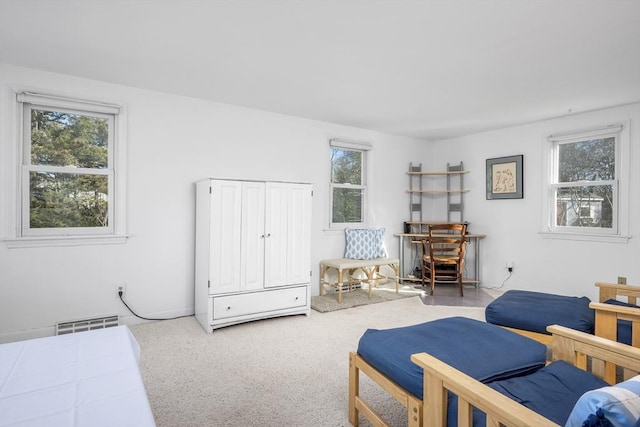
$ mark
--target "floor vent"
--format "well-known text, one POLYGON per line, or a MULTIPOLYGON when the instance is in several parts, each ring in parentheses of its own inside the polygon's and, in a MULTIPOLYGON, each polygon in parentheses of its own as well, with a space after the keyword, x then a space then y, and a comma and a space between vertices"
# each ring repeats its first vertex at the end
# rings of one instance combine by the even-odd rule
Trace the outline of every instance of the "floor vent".
POLYGON ((119 318, 118 314, 113 316, 110 316, 66 322, 60 322, 56 324, 56 335, 71 334, 69 333, 83 332, 98 329, 102 329, 111 327, 115 327, 119 325, 119 318))

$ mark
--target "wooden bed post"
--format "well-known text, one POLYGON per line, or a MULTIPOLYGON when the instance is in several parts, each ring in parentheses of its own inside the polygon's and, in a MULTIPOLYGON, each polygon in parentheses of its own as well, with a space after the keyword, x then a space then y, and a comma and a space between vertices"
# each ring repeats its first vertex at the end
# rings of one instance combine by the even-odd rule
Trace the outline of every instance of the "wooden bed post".
POLYGON ((408 395, 407 403, 408 427, 423 427, 420 425, 423 418, 423 408, 422 401, 418 399, 411 395, 408 395))
POLYGON ((425 411, 423 423, 424 427, 440 427, 445 425, 447 409, 447 395, 446 390, 443 386, 443 380, 435 375, 428 373, 425 369, 424 376, 424 394, 430 397, 424 401, 424 411, 425 411))
POLYGON ((356 353, 350 352, 349 357, 349 420, 353 427, 358 427, 358 411, 356 407, 355 401, 357 396, 359 396, 359 372, 356 365, 355 354, 356 353))

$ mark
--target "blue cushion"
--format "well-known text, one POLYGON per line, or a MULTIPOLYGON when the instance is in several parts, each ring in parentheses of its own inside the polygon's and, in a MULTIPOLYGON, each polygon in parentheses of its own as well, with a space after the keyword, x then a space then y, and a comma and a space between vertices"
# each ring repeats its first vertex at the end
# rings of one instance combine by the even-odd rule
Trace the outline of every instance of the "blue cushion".
POLYGON ((546 359, 546 346, 540 343, 491 324, 462 317, 451 317, 411 326, 384 330, 368 329, 360 339, 357 351, 367 362, 411 394, 419 398, 423 397, 423 370, 409 360, 412 354, 426 352, 440 359, 476 379, 486 382, 534 371, 544 366, 546 359))
POLYGON ((387 253, 384 241, 385 228, 377 229, 345 229, 345 251, 344 258, 353 259, 372 259, 386 257, 387 253))
POLYGON ((584 393, 577 402, 573 408, 566 425, 568 427, 581 427, 584 421, 599 413, 611 423, 615 427, 619 427, 636 426, 640 424, 640 375, 629 380, 618 384, 614 386, 606 386, 584 393))
POLYGON ((529 291, 509 290, 489 304, 485 310, 485 317, 487 322, 498 325, 547 334, 546 326, 556 324, 587 333, 594 334, 595 316, 594 311, 589 306, 590 300, 586 297, 575 297, 558 295, 529 291))
MULTIPOLYGON (((557 361, 531 374, 492 382, 487 385, 495 390, 541 415, 560 425, 564 425, 576 403, 585 392, 605 386, 606 382, 564 361, 557 361)), ((457 396, 450 395, 448 411, 448 426, 457 426, 457 396)), ((474 408, 473 415, 473 426, 486 426, 486 415, 479 410, 474 408)))

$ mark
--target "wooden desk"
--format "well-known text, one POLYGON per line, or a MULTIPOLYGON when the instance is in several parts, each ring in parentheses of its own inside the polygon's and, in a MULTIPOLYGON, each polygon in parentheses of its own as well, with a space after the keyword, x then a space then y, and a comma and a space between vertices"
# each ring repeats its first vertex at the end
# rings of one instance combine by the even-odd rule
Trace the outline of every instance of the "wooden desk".
MULTIPOLYGON (((424 239, 428 240, 428 234, 416 233, 397 233, 393 235, 399 237, 400 281, 421 281, 421 277, 410 277, 406 276, 404 271, 405 265, 405 247, 408 238, 410 244, 419 244, 424 239)), ((473 247, 473 263, 474 267, 473 276, 470 278, 463 279, 463 283, 473 283, 477 287, 481 280, 480 271, 480 239, 486 237, 486 234, 469 233, 465 235, 468 241, 473 247)))

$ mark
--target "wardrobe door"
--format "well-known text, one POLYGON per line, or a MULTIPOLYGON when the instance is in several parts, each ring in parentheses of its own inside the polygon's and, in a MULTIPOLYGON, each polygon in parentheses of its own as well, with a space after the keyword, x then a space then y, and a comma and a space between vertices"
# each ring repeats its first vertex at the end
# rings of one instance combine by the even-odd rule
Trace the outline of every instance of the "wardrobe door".
POLYGON ((210 251, 209 266, 210 294, 219 294, 240 291, 241 234, 242 226, 241 222, 242 186, 240 182, 231 181, 211 180, 210 210, 210 251))
POLYGON ((265 226, 267 236, 265 250, 265 287, 272 287, 308 283, 310 279, 310 232, 311 186, 306 184, 274 183, 267 183, 265 226))
POLYGON ((312 195, 311 186, 306 184, 291 184, 288 193, 287 252, 286 261, 287 269, 286 278, 287 284, 296 284, 309 283, 310 279, 310 235, 312 195))
POLYGON ((289 184, 283 183, 274 183, 270 182, 266 184, 266 201, 265 224, 266 239, 265 240, 265 287, 273 287, 282 286, 288 284, 286 275, 287 271, 286 265, 287 253, 288 213, 288 194, 289 184))
POLYGON ((242 221, 241 268, 241 290, 245 291, 254 290, 259 290, 264 288, 264 278, 265 234, 265 183, 255 182, 242 182, 242 221))

